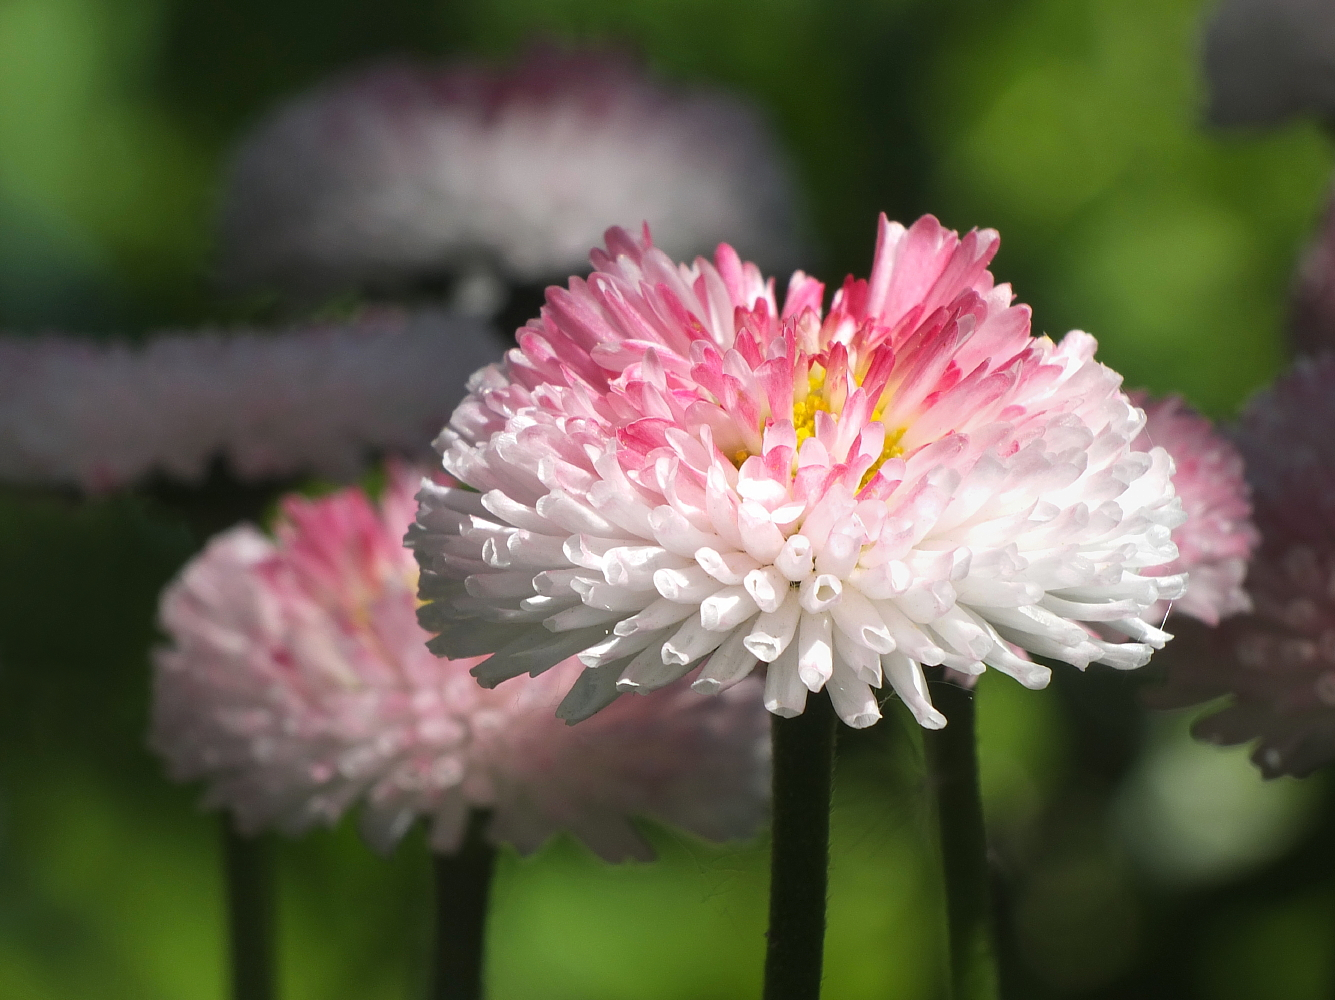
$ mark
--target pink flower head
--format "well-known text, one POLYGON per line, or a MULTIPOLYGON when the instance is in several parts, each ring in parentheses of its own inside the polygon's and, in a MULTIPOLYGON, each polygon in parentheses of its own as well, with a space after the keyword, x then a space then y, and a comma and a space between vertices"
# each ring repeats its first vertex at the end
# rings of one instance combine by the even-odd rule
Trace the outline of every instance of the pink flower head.
POLYGON ((430 821, 432 847, 445 853, 457 849, 471 808, 491 810, 489 837, 529 853, 559 829, 572 831, 604 858, 645 857, 649 850, 630 823, 631 816, 650 815, 716 840, 751 834, 763 818, 767 796, 767 726, 754 691, 717 703, 679 685, 599 718, 597 726, 573 731, 554 718, 554 706, 582 669, 576 661, 559 664, 549 674, 489 692, 467 673, 478 660, 439 660, 423 646, 427 637, 414 620, 417 568, 400 541, 414 513, 415 475, 395 469, 378 509, 355 487, 314 501, 288 497, 275 541, 244 525, 217 536, 164 593, 160 619, 173 644, 157 652, 152 742, 176 779, 208 782, 207 805, 230 809, 244 832, 274 827, 293 833, 334 821, 360 801, 363 833, 374 846, 387 851, 419 816, 430 821))
POLYGON ((861 728, 880 718, 876 690, 886 679, 925 726, 945 725, 927 697, 922 666, 941 664, 971 675, 991 665, 1036 688, 1050 676, 1026 651, 1072 662, 1138 668, 1168 636, 1139 617, 1156 601, 1180 596, 1186 579, 1146 573, 1178 556, 1169 534, 1183 519, 1164 449, 1132 450, 1145 418, 1120 390, 1120 377, 1094 360, 1095 340, 1076 331, 1059 343, 1030 336, 1029 313, 986 269, 999 240, 992 230, 958 236, 927 216, 908 229, 882 218, 870 280, 847 279, 824 312, 824 285, 798 271, 780 308, 772 284, 724 244, 711 262, 675 265, 649 242, 612 229, 588 279, 549 289, 543 314, 523 328, 504 365, 482 370, 437 443, 449 471, 475 491, 426 485, 411 540, 423 568, 421 620, 440 655, 495 654, 473 671, 486 686, 576 655, 587 668, 560 707, 565 719, 586 719, 623 692, 655 690, 700 665, 696 690, 722 691, 766 662, 765 707, 785 717, 802 712, 808 692, 827 689, 843 721, 861 728), (1106 642, 1085 625, 1093 621, 1136 641, 1106 642))
MULTIPOLYGON (((1151 401, 1145 392, 1131 392, 1130 399, 1146 411, 1146 425, 1131 447, 1146 452, 1156 445, 1165 449, 1175 463, 1173 482, 1187 518, 1172 534, 1180 555, 1174 561, 1146 572, 1155 576, 1189 573, 1187 591, 1170 605, 1172 611, 1192 616, 1212 626, 1225 617, 1251 609, 1251 602, 1242 586, 1248 561, 1260 538, 1251 520, 1250 491, 1245 479, 1242 459, 1235 446, 1215 430, 1210 421, 1187 406, 1178 396, 1151 401)), ((1171 609, 1166 600, 1151 607, 1144 617, 1153 623, 1162 623, 1171 609)))
POLYGON ((333 80, 281 106, 237 148, 220 213, 221 275, 233 286, 263 285, 305 296, 348 287, 401 286, 421 279, 482 269, 510 282, 548 281, 584 268, 588 248, 608 226, 650 220, 667 250, 686 257, 709 249, 727 234, 774 265, 791 267, 797 254, 796 194, 777 140, 754 107, 726 92, 666 85, 619 52, 534 49, 510 69, 465 63, 441 66, 383 65, 333 80))
POLYGON ((203 479, 213 458, 224 457, 230 472, 245 481, 313 474, 344 480, 357 477, 376 455, 416 456, 465 392, 466 372, 501 355, 500 340, 486 325, 474 319, 426 310, 409 313, 378 311, 341 324, 314 325, 283 331, 211 331, 157 335, 138 345, 70 337, 0 338, 0 481, 75 485, 92 492, 118 488, 155 473, 190 484, 203 479))
POLYGON ((1268 775, 1303 775, 1335 759, 1335 442, 1329 430, 1335 420, 1335 356, 1304 362, 1249 404, 1234 437, 1246 463, 1262 543, 1249 569, 1248 584, 1255 612, 1230 619, 1208 634, 1197 635, 1171 658, 1167 688, 1154 694, 1158 706, 1173 707, 1203 702, 1226 694, 1234 697, 1227 708, 1196 723, 1196 734, 1226 745, 1258 740, 1254 759, 1268 775))

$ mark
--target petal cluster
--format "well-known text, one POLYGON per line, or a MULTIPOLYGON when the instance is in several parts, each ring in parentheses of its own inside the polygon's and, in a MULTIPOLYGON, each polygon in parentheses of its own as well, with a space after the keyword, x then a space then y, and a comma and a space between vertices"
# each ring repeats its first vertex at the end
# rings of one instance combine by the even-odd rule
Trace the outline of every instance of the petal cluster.
POLYGON ((1262 543, 1250 566, 1247 583, 1255 611, 1229 619, 1208 633, 1194 634, 1169 660, 1168 685, 1153 698, 1162 707, 1188 705, 1231 694, 1229 707, 1196 723, 1196 734, 1227 745, 1257 741, 1254 759, 1268 775, 1304 775, 1335 759, 1335 447, 1329 429, 1335 419, 1335 358, 1326 356, 1316 361, 1306 361, 1250 403, 1233 435, 1246 462, 1262 543))
POLYGON ((1157 575, 1189 574, 1186 592, 1170 605, 1166 600, 1151 607, 1144 617, 1152 623, 1163 623, 1170 611, 1188 615, 1213 626, 1225 617, 1251 609, 1251 602, 1243 587, 1248 561, 1261 538, 1251 520, 1250 490, 1245 478, 1243 460, 1235 445, 1216 430, 1210 422, 1175 396, 1154 400, 1142 392, 1131 392, 1130 399, 1146 411, 1146 426, 1132 446, 1140 452, 1158 446, 1165 449, 1174 462, 1173 482, 1187 518, 1172 534, 1179 558, 1147 572, 1157 575))
POLYGON ((756 109, 727 93, 658 83, 632 60, 616 52, 537 49, 509 70, 464 63, 434 67, 398 63, 362 71, 322 85, 278 108, 237 150, 225 188, 220 218, 221 275, 232 287, 266 286, 302 296, 350 287, 392 287, 480 268, 495 269, 509 282, 549 281, 584 269, 588 248, 609 225, 650 221, 664 246, 684 257, 711 249, 725 234, 772 265, 792 267, 797 250, 796 193, 776 140, 756 109))
POLYGON ((273 827, 292 833, 332 822, 359 803, 363 832, 375 847, 388 850, 419 816, 429 821, 433 847, 446 853, 458 847, 470 809, 490 809, 489 838, 531 852, 558 830, 570 830, 606 859, 646 856, 648 849, 629 820, 648 815, 718 840, 751 834, 763 819, 768 793, 767 719, 754 692, 739 691, 726 701, 708 699, 679 685, 645 701, 629 702, 576 732, 554 718, 554 706, 582 668, 577 662, 560 663, 546 675, 492 691, 481 688, 467 672, 476 660, 448 661, 430 655, 414 616, 417 568, 400 540, 413 515, 416 476, 397 469, 378 508, 357 488, 312 501, 289 497, 274 541, 245 525, 218 536, 164 593, 160 621, 172 644, 157 652, 152 742, 176 779, 206 781, 208 805, 229 809, 246 832, 273 827))
POLYGON ((61 336, 0 339, 0 480, 27 484, 74 485, 89 491, 110 490, 155 473, 190 484, 202 480, 214 458, 223 458, 233 475, 254 480, 313 473, 337 479, 353 479, 375 454, 418 455, 465 392, 466 373, 500 355, 500 340, 485 324, 464 317, 427 312, 368 314, 348 324, 308 327, 276 333, 242 332, 157 335, 138 345, 61 336))
POLYGON ((1335 116, 1335 8, 1325 0, 1221 0, 1211 15, 1204 37, 1204 64, 1208 90, 1208 116, 1218 125, 1271 125, 1298 114, 1312 114, 1327 121, 1335 116))
POLYGON ((1148 572, 1178 557, 1170 533, 1184 519, 1164 449, 1133 450, 1145 417, 1120 390, 1120 377, 1094 360, 1094 338, 1071 332, 1059 343, 1031 336, 1029 314, 987 270, 999 238, 988 230, 958 236, 927 216, 908 229, 881 218, 871 278, 845 281, 826 310, 824 285, 798 271, 780 308, 771 282, 724 244, 714 260, 679 266, 644 238, 612 230, 589 278, 549 290, 543 314, 522 329, 504 364, 480 371, 438 442, 446 470, 471 489, 427 485, 410 539, 423 569, 420 618, 440 656, 493 655, 473 670, 485 685, 543 670, 575 653, 587 668, 560 706, 571 722, 587 718, 627 691, 648 692, 698 669, 697 690, 721 692, 766 663, 765 706, 781 716, 801 713, 809 692, 827 690, 844 722, 861 728, 880 718, 878 690, 887 681, 926 727, 946 723, 927 697, 923 666, 943 665, 969 675, 994 667, 1035 688, 1047 684, 1049 669, 1029 660, 1030 652, 1072 663, 1137 668, 1169 637, 1140 617, 1156 601, 1181 597, 1186 578, 1148 572))

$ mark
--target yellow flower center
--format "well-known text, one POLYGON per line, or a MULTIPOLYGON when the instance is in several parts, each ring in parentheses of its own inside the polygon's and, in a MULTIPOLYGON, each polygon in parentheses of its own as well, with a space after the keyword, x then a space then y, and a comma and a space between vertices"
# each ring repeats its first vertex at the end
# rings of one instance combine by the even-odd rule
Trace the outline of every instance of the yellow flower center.
MULTIPOLYGON (((816 414, 823 411, 829 413, 836 412, 825 390, 826 370, 818 364, 812 364, 807 377, 806 392, 794 401, 792 419, 795 430, 797 446, 799 450, 804 442, 816 435, 816 414)), ((864 475, 859 488, 864 487, 887 460, 903 453, 900 443, 907 428, 893 430, 886 428, 885 439, 881 454, 864 475)), ((751 454, 747 449, 740 449, 732 457, 735 466, 740 467, 751 454)), ((887 400, 883 398, 873 410, 871 417, 873 421, 881 421, 887 400)))

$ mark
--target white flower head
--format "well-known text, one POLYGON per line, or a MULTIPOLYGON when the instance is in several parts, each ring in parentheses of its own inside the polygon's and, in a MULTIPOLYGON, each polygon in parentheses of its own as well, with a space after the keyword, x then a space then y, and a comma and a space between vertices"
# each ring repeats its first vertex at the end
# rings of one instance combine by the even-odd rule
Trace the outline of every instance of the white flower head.
POLYGON ((473 670, 485 686, 577 656, 587 668, 560 708, 571 721, 587 718, 624 692, 654 690, 698 668, 697 690, 722 691, 766 663, 765 707, 784 717, 802 713, 808 692, 827 690, 844 722, 861 728, 880 718, 876 689, 887 681, 926 727, 946 724, 927 696, 923 665, 943 665, 969 675, 993 666, 1036 688, 1050 676, 1027 652, 1086 666, 1140 667, 1169 636, 1140 617, 1155 601, 1181 596, 1186 577, 1146 573, 1178 556, 1170 533, 1184 518, 1164 449, 1133 450, 1145 418, 1120 389, 1120 377, 1094 360, 1094 338, 1075 331, 1058 343, 1030 335, 1029 314, 986 269, 999 241, 995 232, 952 233, 927 216, 908 229, 882 218, 870 280, 848 279, 825 311, 823 285, 798 271, 780 309, 772 283, 725 244, 710 261, 678 266, 649 242, 612 230, 590 277, 550 291, 542 315, 523 328, 504 365, 483 369, 438 441, 446 470, 471 489, 427 485, 410 539, 422 568, 420 619, 441 656, 495 654, 473 670), (1094 625, 1132 641, 1108 641, 1094 625))

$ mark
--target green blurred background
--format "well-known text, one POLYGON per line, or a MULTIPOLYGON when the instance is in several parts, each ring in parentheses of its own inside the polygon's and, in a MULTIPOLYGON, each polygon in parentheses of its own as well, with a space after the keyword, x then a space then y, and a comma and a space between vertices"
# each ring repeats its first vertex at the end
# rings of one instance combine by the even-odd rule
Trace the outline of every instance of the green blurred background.
MULTIPOLYGON (((20 335, 54 327, 93 336, 197 325, 231 315, 209 292, 210 218, 221 158, 238 133, 277 98, 364 59, 390 54, 507 56, 536 35, 633 43, 664 76, 729 86, 755 98, 787 141, 805 193, 823 275, 867 270, 877 210, 907 220, 930 210, 952 227, 996 226, 1004 237, 994 271, 1033 306, 1040 331, 1090 330, 1131 385, 1180 393, 1222 418, 1281 368, 1285 293, 1296 256, 1316 220, 1331 170, 1331 146, 1312 125, 1261 135, 1214 135, 1202 130, 1195 47, 1201 8, 1195 0, 481 0, 465 3, 326 0, 0 0, 0 326, 20 335)), ((1005 970, 1019 997, 1317 998, 1335 991, 1335 809, 1322 781, 1262 783, 1244 755, 1191 744, 1181 717, 1149 717, 1136 707, 1138 678, 1093 671, 1034 694, 991 674, 980 685, 982 767, 997 877, 1005 970)), ((226 990, 217 820, 196 809, 197 790, 170 786, 144 746, 148 650, 156 593, 199 543, 168 511, 133 497, 84 502, 1 493, 0 522, 0 997, 220 1000, 226 990)), ((531 859, 503 858, 495 894, 490 961, 493 1000, 716 1000, 757 995, 763 951, 766 845, 712 848, 668 830, 649 829, 662 861, 609 868, 563 840, 531 859)), ((841 743, 826 995, 833 1000, 943 996, 943 916, 918 734, 898 709, 879 727, 841 743)), ((428 864, 420 839, 380 860, 346 828, 277 845, 283 1000, 410 997, 422 989, 427 946, 428 864)))

